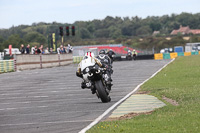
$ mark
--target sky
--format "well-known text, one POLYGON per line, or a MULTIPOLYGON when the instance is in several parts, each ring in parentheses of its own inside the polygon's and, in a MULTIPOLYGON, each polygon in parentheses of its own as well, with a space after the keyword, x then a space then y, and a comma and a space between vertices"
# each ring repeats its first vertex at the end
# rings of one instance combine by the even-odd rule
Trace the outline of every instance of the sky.
POLYGON ((200 0, 0 0, 0 29, 5 28, 5 29, 9 28, 13 26, 26 25, 30 25, 33 23, 45 22, 48 23, 56 22, 63 23, 73 23, 76 21, 91 21, 95 19, 103 20, 106 16, 119 17, 133 17, 137 16, 142 18, 146 18, 148 16, 159 16, 175 14, 179 14, 183 12, 191 13, 195 14, 196 13, 200 13, 200 0))

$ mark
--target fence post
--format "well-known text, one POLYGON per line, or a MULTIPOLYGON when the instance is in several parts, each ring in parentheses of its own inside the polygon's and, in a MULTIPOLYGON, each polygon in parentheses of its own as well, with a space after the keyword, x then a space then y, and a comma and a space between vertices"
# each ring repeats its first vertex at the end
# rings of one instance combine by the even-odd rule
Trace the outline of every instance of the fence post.
POLYGON ((16 54, 14 54, 14 70, 16 73, 17 69, 17 63, 16 54))
POLYGON ((60 54, 58 54, 58 55, 59 67, 61 65, 60 62, 60 54))
POLYGON ((40 52, 40 67, 42 70, 42 54, 40 52))

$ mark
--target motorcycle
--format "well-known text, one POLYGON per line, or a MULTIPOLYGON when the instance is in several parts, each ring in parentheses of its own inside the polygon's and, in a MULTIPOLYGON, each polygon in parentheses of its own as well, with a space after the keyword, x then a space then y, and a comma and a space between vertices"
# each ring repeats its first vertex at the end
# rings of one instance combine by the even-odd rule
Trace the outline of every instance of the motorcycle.
POLYGON ((132 60, 132 53, 130 52, 128 52, 126 57, 128 61, 129 60, 132 60))
POLYGON ((82 76, 82 77, 84 81, 82 84, 82 88, 86 88, 91 89, 93 95, 94 94, 96 93, 97 97, 100 98, 103 103, 106 103, 111 101, 111 99, 109 95, 110 90, 108 84, 107 86, 106 81, 108 81, 108 75, 106 74, 106 70, 107 69, 99 67, 102 65, 101 62, 92 57, 87 57, 86 55, 86 59, 83 59, 80 64, 80 68, 82 76))
POLYGON ((136 54, 133 54, 133 60, 136 60, 136 54))

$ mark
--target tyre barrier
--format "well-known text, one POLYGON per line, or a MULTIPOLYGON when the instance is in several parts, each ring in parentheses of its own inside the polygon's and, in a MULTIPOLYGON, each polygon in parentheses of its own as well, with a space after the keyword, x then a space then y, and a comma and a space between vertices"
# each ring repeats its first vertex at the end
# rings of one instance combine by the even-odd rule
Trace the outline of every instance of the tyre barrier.
POLYGON ((15 70, 14 65, 14 60, 0 60, 0 73, 9 72, 11 72, 15 70))
POLYGON ((150 59, 154 59, 154 54, 151 54, 147 55, 138 55, 136 56, 136 60, 143 60, 150 59))
POLYGON ((184 56, 199 55, 200 54, 200 50, 199 52, 180 52, 176 53, 178 52, 168 53, 160 53, 154 54, 154 59, 157 60, 167 59, 171 59, 175 58, 179 56, 184 56))

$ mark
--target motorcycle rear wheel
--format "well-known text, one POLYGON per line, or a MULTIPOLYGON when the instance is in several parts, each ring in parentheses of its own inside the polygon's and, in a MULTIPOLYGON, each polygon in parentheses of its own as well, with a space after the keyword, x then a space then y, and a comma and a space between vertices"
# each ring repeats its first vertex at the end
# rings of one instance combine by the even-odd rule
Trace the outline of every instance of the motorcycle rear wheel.
POLYGON ((95 87, 98 94, 98 95, 103 103, 106 103, 111 101, 111 99, 109 95, 107 95, 105 88, 101 80, 99 80, 95 82, 95 87))

